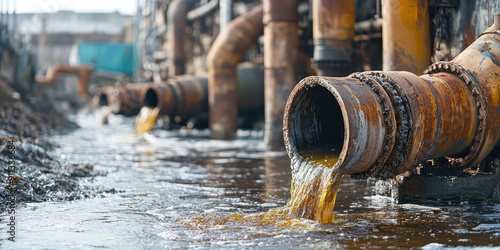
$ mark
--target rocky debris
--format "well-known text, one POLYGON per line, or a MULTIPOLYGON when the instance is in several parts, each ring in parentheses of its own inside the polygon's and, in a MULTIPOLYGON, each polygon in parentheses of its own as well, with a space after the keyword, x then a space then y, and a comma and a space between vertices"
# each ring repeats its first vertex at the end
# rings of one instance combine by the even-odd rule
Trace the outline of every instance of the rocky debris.
POLYGON ((28 202, 35 202, 59 200, 71 200, 99 195, 105 192, 114 192, 114 190, 101 190, 102 188, 82 185, 79 179, 83 177, 90 177, 106 174, 95 170, 92 166, 83 164, 77 165, 62 162, 50 153, 54 146, 45 139, 50 134, 74 126, 66 121, 65 117, 59 114, 49 105, 43 111, 24 100, 4 82, 0 80, 0 207, 0 211, 5 212, 9 205, 11 200, 15 199, 16 206, 28 202))

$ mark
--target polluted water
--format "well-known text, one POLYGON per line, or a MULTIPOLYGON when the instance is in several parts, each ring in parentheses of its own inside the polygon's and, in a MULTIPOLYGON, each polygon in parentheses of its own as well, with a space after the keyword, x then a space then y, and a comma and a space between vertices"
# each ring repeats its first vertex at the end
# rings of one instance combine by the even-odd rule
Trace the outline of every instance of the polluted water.
MULTIPOLYGON (((411 204, 397 204, 387 197, 375 195, 375 179, 355 180, 346 175, 341 179, 334 166, 338 151, 329 151, 323 148, 301 150, 290 171, 290 160, 285 152, 267 150, 262 144, 263 132, 258 130, 239 130, 234 141, 209 140, 209 130, 154 130, 149 133, 156 139, 151 141, 135 136, 135 119, 109 114, 109 125, 102 125, 97 117, 80 114, 72 118, 81 127, 71 132, 50 137, 54 144, 53 157, 69 163, 92 165, 99 175, 79 178, 80 185, 92 190, 101 190, 90 198, 25 204, 16 210, 16 242, 8 242, 6 233, 0 236, 0 249, 91 249, 98 248, 121 249, 224 248, 298 249, 305 248, 363 248, 414 247, 428 249, 439 247, 500 247, 500 206, 490 203, 471 203, 456 201, 422 201, 411 204), (311 195, 319 190, 334 191, 338 185, 337 199, 333 192, 320 192, 318 196, 311 195), (302 183, 310 188, 297 188, 302 183)), ((0 232, 8 232, 6 223, 0 223, 0 232)), ((5 222, 10 220, 3 214, 1 220, 5 222)))
POLYGON ((159 113, 159 108, 157 107, 150 107, 144 106, 140 111, 136 119, 136 127, 137 133, 142 134, 143 134, 152 130, 159 113))
MULTIPOLYGON (((339 146, 329 145, 307 147, 300 151, 297 159, 292 159, 292 163, 291 167, 292 171, 291 198, 287 206, 281 209, 270 211, 270 215, 277 217, 281 215, 288 218, 287 213, 293 213, 299 217, 313 220, 320 223, 328 223, 333 221, 333 209, 335 205, 336 196, 343 174, 336 166, 339 156, 339 146)), ((136 129, 139 134, 143 134, 150 131, 153 127, 157 117, 159 109, 150 107, 143 107, 136 119, 136 129)), ((244 219, 242 216, 236 216, 232 218, 239 218, 244 219)), ((259 218, 269 218, 269 216, 262 216, 259 218)))

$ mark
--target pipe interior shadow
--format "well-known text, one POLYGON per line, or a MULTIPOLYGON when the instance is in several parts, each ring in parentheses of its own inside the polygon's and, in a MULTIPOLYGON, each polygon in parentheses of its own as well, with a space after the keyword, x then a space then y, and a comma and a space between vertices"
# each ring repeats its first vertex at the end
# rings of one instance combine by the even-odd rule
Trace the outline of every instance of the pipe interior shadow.
POLYGON ((344 122, 340 106, 333 94, 326 88, 320 86, 316 86, 306 91, 301 92, 293 105, 292 103, 291 120, 294 121, 291 125, 291 133, 298 151, 306 147, 337 148, 339 153, 342 148, 344 141, 344 122))

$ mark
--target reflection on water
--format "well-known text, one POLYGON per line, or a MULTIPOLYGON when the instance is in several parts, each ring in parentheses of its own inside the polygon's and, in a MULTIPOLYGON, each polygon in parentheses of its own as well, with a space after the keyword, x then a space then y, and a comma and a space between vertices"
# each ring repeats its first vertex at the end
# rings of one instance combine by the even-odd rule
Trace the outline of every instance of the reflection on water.
MULTIPOLYGON (((157 131, 154 137, 140 138, 134 136, 134 120, 110 115, 108 127, 82 121, 83 127, 67 135, 53 137, 60 147, 54 154, 71 162, 93 163, 98 171, 107 171, 107 175, 82 180, 82 185, 93 186, 116 191, 102 194, 100 198, 52 203, 35 203, 18 210, 16 243, 8 242, 6 233, 0 233, 1 249, 53 249, 83 248, 142 249, 200 247, 233 248, 287 248, 378 247, 491 246, 500 246, 500 205, 462 204, 453 205, 429 204, 394 204, 387 198, 373 195, 374 180, 353 180, 346 176, 340 184, 332 222, 324 224, 280 212, 290 199, 291 170, 289 160, 284 152, 267 152, 261 144, 262 131, 239 131, 235 141, 214 141, 206 139, 209 131, 201 131, 196 135, 185 136, 183 131, 157 131)), ((0 232, 7 232, 5 223, 0 224, 0 232)))

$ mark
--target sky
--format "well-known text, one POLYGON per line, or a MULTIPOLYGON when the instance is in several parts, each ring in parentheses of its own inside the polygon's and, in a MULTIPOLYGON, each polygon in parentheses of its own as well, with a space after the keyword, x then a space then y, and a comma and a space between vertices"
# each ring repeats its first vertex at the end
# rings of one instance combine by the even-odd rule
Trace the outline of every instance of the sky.
POLYGON ((56 12, 60 10, 71 10, 77 12, 111 12, 118 11, 123 14, 134 15, 137 8, 137 0, 0 0, 3 5, 1 9, 5 10, 8 4, 10 13, 16 5, 16 13, 47 13, 56 12))

